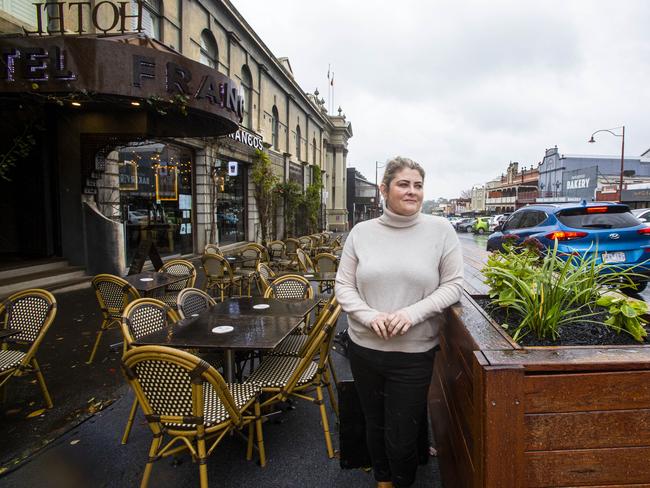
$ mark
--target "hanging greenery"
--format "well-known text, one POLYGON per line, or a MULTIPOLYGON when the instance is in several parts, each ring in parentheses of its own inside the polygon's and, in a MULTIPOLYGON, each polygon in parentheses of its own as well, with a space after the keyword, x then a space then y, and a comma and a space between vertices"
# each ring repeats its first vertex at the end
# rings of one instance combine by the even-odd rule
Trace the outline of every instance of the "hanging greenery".
POLYGON ((288 237, 295 236, 295 224, 297 211, 300 205, 304 203, 304 198, 300 185, 292 181, 287 181, 276 184, 274 191, 276 197, 275 202, 276 208, 282 203, 284 207, 284 224, 285 236, 288 237))
POLYGON ((36 138, 33 132, 41 127, 36 124, 36 120, 32 118, 25 123, 23 130, 12 138, 6 138, 9 142, 6 150, 0 153, 0 178, 7 181, 11 181, 9 174, 16 164, 18 162, 28 157, 32 150, 36 144, 36 138))
POLYGON ((253 164, 251 174, 251 178, 255 187, 254 194, 259 216, 262 244, 266 245, 267 239, 269 235, 271 216, 272 218, 273 190, 277 184, 279 179, 273 172, 271 162, 268 154, 261 150, 256 150, 253 159, 253 164))
POLYGON ((318 231, 318 220, 321 204, 321 196, 323 187, 322 182, 321 171, 318 166, 313 166, 312 183, 307 188, 305 198, 305 204, 308 220, 308 233, 314 233, 318 231))

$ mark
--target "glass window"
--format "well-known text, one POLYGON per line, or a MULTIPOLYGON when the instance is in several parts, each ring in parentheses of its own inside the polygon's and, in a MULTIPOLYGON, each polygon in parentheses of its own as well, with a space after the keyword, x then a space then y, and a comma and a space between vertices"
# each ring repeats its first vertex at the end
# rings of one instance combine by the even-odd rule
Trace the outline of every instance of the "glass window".
POLYGON ((124 147, 119 152, 120 204, 125 230, 126 252, 127 263, 130 263, 142 240, 150 240, 155 244, 160 256, 193 253, 192 200, 192 154, 189 149, 169 144, 151 142, 146 144, 124 147))
POLYGON ((251 72, 247 65, 243 65, 241 70, 242 92, 244 100, 243 109, 243 123, 246 128, 252 129, 252 87, 253 85, 251 72))
MULTIPOLYGON (((161 18, 162 12, 160 0, 145 0, 141 3, 143 4, 142 13, 142 24, 143 32, 150 37, 162 41, 161 32, 161 18)), ((133 30, 137 30, 137 19, 133 18, 131 21, 133 30)), ((132 0, 132 11, 137 12, 137 1, 132 0)))
POLYGON ((316 141, 314 137, 312 144, 312 154, 313 164, 316 164, 316 141))
POLYGON ((201 34, 200 52, 199 61, 203 64, 216 69, 218 68, 218 47, 215 39, 212 33, 208 30, 204 29, 201 34))
POLYGON ((525 215, 526 211, 522 211, 514 213, 510 216, 503 226, 503 230, 509 230, 516 229, 520 228, 520 225, 525 215))
POLYGON ((245 193, 246 183, 245 176, 246 172, 244 164, 238 163, 237 176, 228 176, 228 161, 218 159, 215 163, 215 176, 214 181, 216 185, 217 197, 216 220, 220 245, 244 241, 245 240, 245 224, 246 220, 245 207, 245 193))
POLYGON ((561 210, 557 215, 560 222, 568 227, 577 228, 599 228, 604 229, 633 227, 639 225, 638 220, 628 211, 626 207, 609 207, 603 212, 589 212, 590 207, 574 209, 561 210))
POLYGON ((542 223, 547 217, 545 213, 541 211, 527 211, 522 219, 520 225, 519 223, 519 228, 530 228, 535 227, 542 223))
POLYGON ((277 107, 274 104, 272 111, 272 144, 275 150, 279 150, 279 115, 277 107))
POLYGON ((301 130, 299 125, 297 125, 296 128, 296 138, 295 142, 296 146, 296 156, 299 161, 301 158, 301 130))

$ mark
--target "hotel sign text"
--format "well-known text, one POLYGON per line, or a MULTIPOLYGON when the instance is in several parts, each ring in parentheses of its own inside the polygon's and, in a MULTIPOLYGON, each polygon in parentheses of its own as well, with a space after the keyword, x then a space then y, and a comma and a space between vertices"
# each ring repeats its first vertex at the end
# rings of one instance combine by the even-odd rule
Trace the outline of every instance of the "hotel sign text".
POLYGON ((127 13, 127 8, 133 2, 123 1, 114 2, 104 0, 95 3, 88 1, 72 1, 68 2, 56 1, 47 1, 43 3, 33 3, 36 13, 36 30, 32 31, 24 29, 25 34, 29 36, 36 35, 40 36, 53 34, 62 35, 71 33, 80 34, 87 32, 84 28, 85 23, 89 21, 95 29, 104 33, 115 30, 121 33, 134 31, 134 29, 126 29, 127 19, 135 19, 137 27, 135 31, 142 32, 142 2, 137 0, 137 14, 127 13), (72 28, 76 23, 76 29, 72 28))

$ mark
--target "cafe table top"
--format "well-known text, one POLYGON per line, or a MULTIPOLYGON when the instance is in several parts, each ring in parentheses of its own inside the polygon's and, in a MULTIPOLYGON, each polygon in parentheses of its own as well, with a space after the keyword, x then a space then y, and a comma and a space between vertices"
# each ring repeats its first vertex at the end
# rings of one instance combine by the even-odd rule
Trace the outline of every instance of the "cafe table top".
POLYGON ((222 302, 219 302, 210 309, 211 315, 231 317, 243 315, 260 316, 289 316, 302 317, 306 315, 314 309, 318 303, 318 300, 306 299, 285 299, 254 297, 239 297, 235 298, 229 298, 222 302))
POLYGON ((144 271, 140 273, 126 276, 124 279, 139 291, 148 292, 188 278, 187 276, 179 275, 174 275, 164 272, 144 271))
POLYGON ((274 348, 298 326, 304 320, 299 316, 269 316, 240 315, 224 316, 212 312, 212 308, 204 311, 195 317, 191 317, 158 331, 139 338, 135 341, 135 345, 158 345, 181 348, 237 350, 269 350, 274 348))
POLYGON ((302 272, 288 271, 286 272, 280 272, 275 276, 271 278, 271 281, 285 275, 289 275, 289 274, 302 276, 303 277, 310 281, 318 282, 325 281, 335 281, 337 272, 321 272, 323 273, 315 272, 302 272))

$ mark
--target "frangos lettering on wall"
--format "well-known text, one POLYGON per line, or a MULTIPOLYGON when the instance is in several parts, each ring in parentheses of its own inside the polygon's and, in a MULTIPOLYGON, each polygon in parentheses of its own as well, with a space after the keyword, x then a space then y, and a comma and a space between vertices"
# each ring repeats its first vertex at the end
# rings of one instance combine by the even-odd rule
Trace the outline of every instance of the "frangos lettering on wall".
MULTIPOLYGON (((203 75, 198 83, 198 88, 192 90, 192 72, 184 67, 172 62, 166 62, 166 76, 167 92, 171 94, 178 94, 192 97, 198 100, 206 99, 210 104, 218 105, 236 113, 240 121, 243 119, 243 98, 239 93, 237 86, 229 83, 219 83, 210 75, 203 75)), ((155 80, 156 74, 156 64, 154 58, 134 55, 133 60, 133 86, 141 88, 146 80, 155 80)))
POLYGON ((93 4, 89 1, 60 2, 52 1, 32 4, 36 10, 36 30, 31 31, 24 28, 25 36, 36 35, 41 36, 45 35, 58 34, 62 35, 72 33, 81 34, 88 32, 83 28, 89 18, 93 27, 105 34, 115 29, 122 33, 135 31, 142 32, 142 1, 135 2, 138 11, 134 13, 134 7, 126 8, 133 3, 128 1, 114 2, 104 0, 93 4), (126 27, 127 19, 134 19, 137 25, 136 29, 126 27), (71 28, 76 20, 76 29, 71 28))

